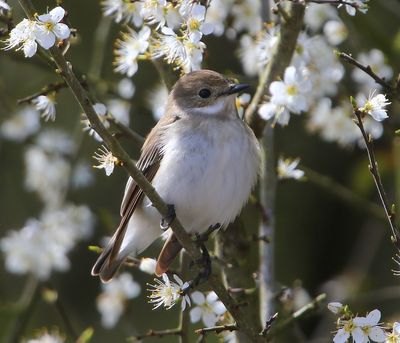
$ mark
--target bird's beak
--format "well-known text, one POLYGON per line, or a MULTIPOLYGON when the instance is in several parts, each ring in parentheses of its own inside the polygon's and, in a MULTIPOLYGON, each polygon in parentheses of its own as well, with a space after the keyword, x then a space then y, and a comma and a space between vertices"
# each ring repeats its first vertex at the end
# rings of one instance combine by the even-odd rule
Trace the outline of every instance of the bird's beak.
POLYGON ((247 89, 251 86, 247 84, 233 84, 226 90, 221 94, 224 95, 229 95, 238 93, 247 89))

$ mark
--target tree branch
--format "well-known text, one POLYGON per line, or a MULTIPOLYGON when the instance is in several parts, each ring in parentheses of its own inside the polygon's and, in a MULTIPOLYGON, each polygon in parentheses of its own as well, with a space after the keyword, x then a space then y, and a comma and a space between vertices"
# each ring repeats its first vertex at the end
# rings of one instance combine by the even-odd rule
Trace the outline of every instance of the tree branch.
POLYGON ((362 111, 358 110, 357 108, 353 108, 353 112, 357 119, 356 123, 360 130, 362 134, 363 138, 367 151, 369 162, 369 169, 373 177, 375 184, 377 190, 383 207, 388 221, 390 226, 391 232, 391 240, 396 247, 400 252, 400 233, 396 225, 395 221, 395 217, 394 206, 390 204, 383 186, 381 178, 379 173, 378 166, 373 146, 373 140, 371 136, 366 133, 362 120, 363 115, 362 111))
POLYGON ((180 336, 182 333, 182 331, 179 327, 178 329, 174 329, 160 330, 159 331, 153 330, 149 330, 146 334, 134 336, 128 338, 128 342, 134 342, 149 338, 162 338, 168 336, 180 336))
POLYGON ((215 326, 211 327, 207 327, 195 330, 196 335, 197 334, 204 335, 210 332, 213 332, 217 334, 222 332, 225 331, 236 331, 238 330, 238 326, 235 324, 226 324, 224 325, 215 326))
MULTIPOLYGON (((71 64, 67 61, 58 47, 54 46, 48 50, 50 54, 57 66, 57 71, 65 80, 82 109, 86 115, 93 129, 97 132, 114 156, 123 162, 124 167, 149 199, 154 207, 159 211, 162 216, 168 216, 168 207, 157 192, 152 185, 139 170, 115 137, 106 129, 98 117, 93 107, 93 105, 86 91, 81 85, 73 71, 71 64)), ((256 342, 260 341, 256 330, 253 324, 247 317, 241 307, 239 307, 216 275, 211 275, 208 283, 213 289, 244 333, 256 342)), ((194 243, 189 235, 183 227, 177 217, 171 224, 171 228, 182 246, 183 246, 193 260, 197 260, 202 257, 202 253, 199 247, 194 243)), ((29 0, 18 0, 28 17, 33 20, 35 12, 34 8, 29 0)))

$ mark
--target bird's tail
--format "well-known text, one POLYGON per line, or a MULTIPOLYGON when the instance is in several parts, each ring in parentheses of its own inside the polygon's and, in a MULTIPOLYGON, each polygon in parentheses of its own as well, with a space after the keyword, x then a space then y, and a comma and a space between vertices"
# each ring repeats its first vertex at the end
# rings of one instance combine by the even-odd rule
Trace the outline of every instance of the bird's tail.
POLYGON ((155 274, 158 276, 160 276, 167 271, 169 267, 181 250, 183 246, 179 242, 174 234, 172 233, 165 243, 158 257, 157 262, 155 274))
POLYGON ((105 283, 110 281, 123 263, 126 259, 126 255, 120 254, 111 260, 111 254, 114 242, 111 240, 103 251, 98 258, 91 271, 91 275, 100 277, 101 281, 105 283))

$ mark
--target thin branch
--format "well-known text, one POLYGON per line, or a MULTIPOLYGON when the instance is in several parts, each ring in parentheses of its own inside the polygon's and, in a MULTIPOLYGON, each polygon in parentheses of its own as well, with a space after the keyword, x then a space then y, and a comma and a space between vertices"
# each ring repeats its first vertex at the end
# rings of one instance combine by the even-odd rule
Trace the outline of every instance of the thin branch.
POLYGON ((353 112, 357 119, 356 123, 360 130, 362 134, 363 138, 367 151, 369 162, 369 169, 373 177, 375 184, 377 190, 383 207, 388 221, 390 226, 391 232, 391 238, 393 243, 399 251, 400 249, 400 233, 396 225, 395 220, 395 213, 392 205, 390 204, 383 186, 382 182, 378 168, 378 164, 375 155, 373 144, 373 140, 371 136, 366 133, 362 120, 363 112, 354 107, 353 112))
MULTIPOLYGON (((127 153, 118 141, 104 126, 94 110, 93 105, 86 91, 82 86, 75 74, 71 65, 62 54, 58 47, 54 46, 48 50, 57 66, 59 72, 71 90, 77 101, 86 115, 93 129, 97 132, 114 156, 123 162, 124 167, 149 199, 154 207, 159 211, 162 216, 168 216, 168 207, 158 193, 147 179, 140 171, 127 153)), ((246 313, 236 303, 222 283, 220 279, 215 275, 211 275, 208 283, 213 289, 244 333, 255 342, 260 341, 255 327, 253 322, 247 318, 246 313)), ((186 250, 193 260, 198 260, 202 257, 202 253, 199 247, 194 243, 189 235, 183 227, 177 217, 171 224, 171 228, 180 243, 186 250)), ((35 10, 29 0, 18 0, 29 19, 34 19, 35 10)))
POLYGON ((360 8, 360 4, 349 1, 343 0, 291 0, 292 2, 301 3, 308 3, 327 4, 331 4, 339 6, 340 5, 347 5, 353 7, 353 8, 358 9, 360 8))
POLYGON ((32 101, 34 99, 42 95, 46 95, 53 92, 57 92, 61 89, 63 88, 67 88, 68 86, 65 81, 60 81, 62 82, 57 82, 47 85, 40 90, 40 91, 26 97, 17 100, 18 105, 19 104, 28 103, 32 101))
POLYGON ((266 322, 265 326, 261 332, 260 333, 261 336, 266 336, 270 330, 272 326, 272 325, 278 317, 278 313, 277 311, 274 315, 270 316, 268 320, 266 322))
POLYGON ((196 335, 197 334, 204 335, 208 333, 213 332, 217 334, 222 332, 225 331, 236 331, 239 329, 237 325, 235 324, 226 324, 224 325, 215 326, 211 327, 207 327, 195 330, 196 335))
POLYGON ((182 331, 179 327, 178 329, 174 329, 160 330, 159 331, 153 330, 149 330, 146 334, 134 336, 128 338, 128 342, 134 342, 149 338, 162 338, 168 336, 180 336, 182 333, 182 331))
POLYGON ((140 147, 143 145, 145 138, 138 133, 134 131, 117 120, 112 116, 111 115, 106 118, 110 122, 120 131, 121 135, 126 137, 130 139, 134 142, 140 147))
POLYGON ((337 182, 330 177, 322 174, 303 165, 299 167, 304 171, 308 181, 318 186, 342 200, 351 205, 376 217, 380 219, 386 220, 386 216, 382 211, 380 206, 376 204, 365 199, 354 192, 350 189, 337 182))
POLYGON ((372 69, 369 65, 366 66, 361 63, 355 59, 350 55, 339 51, 338 56, 345 61, 355 66, 366 73, 367 74, 372 78, 374 79, 376 83, 380 84, 385 90, 386 91, 392 94, 396 94, 397 90, 396 88, 391 86, 385 79, 378 76, 372 69))
POLYGON ((269 333, 266 335, 267 341, 278 335, 278 334, 286 329, 295 322, 309 314, 314 312, 320 308, 320 304, 326 299, 326 294, 320 294, 314 299, 309 303, 295 312, 289 317, 283 320, 270 329, 269 333))

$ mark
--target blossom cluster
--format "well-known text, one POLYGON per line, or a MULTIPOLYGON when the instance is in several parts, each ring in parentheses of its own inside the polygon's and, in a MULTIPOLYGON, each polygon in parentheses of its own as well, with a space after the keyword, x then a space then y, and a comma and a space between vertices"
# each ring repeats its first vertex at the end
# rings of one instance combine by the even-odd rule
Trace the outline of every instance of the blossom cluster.
POLYGON ((68 26, 61 22, 65 15, 65 10, 61 7, 57 6, 48 13, 39 15, 34 20, 24 19, 11 30, 10 35, 6 42, 7 44, 4 49, 8 50, 16 48, 16 50, 23 50, 25 57, 31 57, 36 54, 37 50, 38 44, 44 49, 48 49, 54 46, 57 42, 57 40, 64 40, 69 38, 71 32, 68 26))
POLYGON ((352 313, 347 305, 337 302, 332 302, 328 304, 328 309, 333 313, 338 316, 337 325, 338 329, 333 339, 333 343, 345 343, 349 341, 349 339, 357 343, 368 342, 378 342, 393 343, 400 342, 400 322, 395 322, 391 325, 380 322, 381 318, 381 313, 377 308, 370 312, 365 316, 357 316, 352 313))

